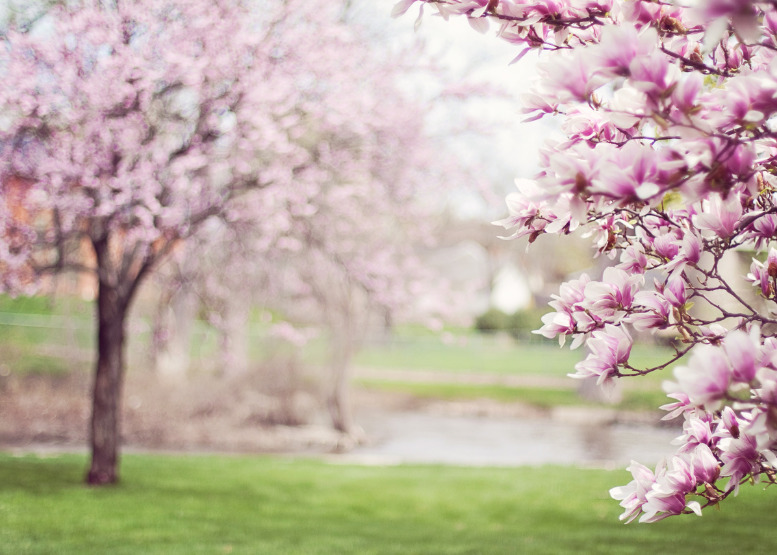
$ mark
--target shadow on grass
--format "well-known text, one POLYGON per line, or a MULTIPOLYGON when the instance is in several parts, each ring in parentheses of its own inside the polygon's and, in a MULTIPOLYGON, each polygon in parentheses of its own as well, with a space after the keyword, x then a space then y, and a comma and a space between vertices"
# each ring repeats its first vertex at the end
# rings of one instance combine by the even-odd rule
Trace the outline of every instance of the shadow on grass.
POLYGON ((84 461, 79 465, 70 457, 26 455, 22 456, 3 455, 0 461, 0 492, 4 493, 16 491, 33 495, 50 493, 83 486, 86 467, 84 461))
POLYGON ((122 485, 105 489, 87 488, 80 483, 85 457, 71 455, 49 459, 17 458, 0 454, 0 553, 444 553, 770 553, 775 550, 773 496, 748 488, 718 511, 709 511, 702 517, 671 519, 652 525, 624 525, 616 519, 621 510, 607 495, 608 488, 628 482, 627 473, 562 467, 512 468, 472 468, 429 466, 368 467, 269 457, 165 456, 125 456, 122 485))

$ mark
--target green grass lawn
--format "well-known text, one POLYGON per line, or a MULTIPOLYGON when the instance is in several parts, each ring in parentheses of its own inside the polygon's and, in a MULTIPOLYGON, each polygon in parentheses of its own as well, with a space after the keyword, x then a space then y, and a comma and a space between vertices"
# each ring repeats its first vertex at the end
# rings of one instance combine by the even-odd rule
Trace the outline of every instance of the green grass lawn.
POLYGON ((90 366, 94 341, 94 331, 91 323, 92 309, 91 304, 74 297, 47 298, 42 296, 30 297, 12 297, 0 294, 0 361, 5 367, 5 373, 10 372, 17 374, 60 374, 90 366))
MULTIPOLYGON (((366 368, 400 370, 409 377, 406 381, 396 376, 392 379, 360 378, 357 383, 367 388, 400 392, 426 398, 451 399, 474 399, 485 398, 505 402, 520 402, 542 408, 586 404, 576 390, 578 382, 569 378, 567 385, 556 387, 542 386, 520 387, 499 382, 500 376, 544 376, 554 378, 564 377, 574 372, 574 365, 585 356, 585 348, 572 351, 552 343, 520 343, 492 336, 472 334, 453 344, 445 344, 437 337, 406 337, 395 343, 367 347, 356 357, 356 363, 366 368), (411 377, 413 372, 430 371, 454 374, 468 373, 493 375, 495 379, 492 384, 440 382, 419 383, 411 377)), ((661 382, 671 378, 671 370, 667 369, 650 375, 623 379, 619 383, 623 390, 623 399, 614 407, 627 410, 653 410, 670 401, 661 388, 661 382)), ((639 368, 658 365, 671 358, 673 351, 665 347, 637 344, 632 351, 632 364, 639 368)))
POLYGON ((762 492, 760 487, 745 487, 739 497, 726 502, 721 510, 710 510, 702 517, 673 518, 653 525, 625 525, 616 520, 621 508, 606 495, 609 488, 629 481, 627 473, 557 467, 504 469, 425 466, 369 467, 270 457, 169 456, 125 456, 120 486, 92 490, 80 484, 86 459, 76 455, 41 458, 0 455, 0 553, 16 554, 165 553, 359 554, 532 553, 636 553, 773 553, 777 546, 773 492, 762 492))
MULTIPOLYGON (((375 368, 412 370, 434 370, 450 372, 466 372, 508 375, 541 375, 559 377, 574 372, 574 365, 585 357, 587 351, 583 348, 572 351, 567 347, 561 348, 555 342, 519 343, 510 339, 472 333, 460 336, 458 341, 446 342, 437 337, 402 338, 385 344, 368 345, 357 354, 355 364, 375 368)), ((632 351, 632 364, 640 368, 663 363, 671 357, 673 351, 664 347, 636 344, 632 351)))

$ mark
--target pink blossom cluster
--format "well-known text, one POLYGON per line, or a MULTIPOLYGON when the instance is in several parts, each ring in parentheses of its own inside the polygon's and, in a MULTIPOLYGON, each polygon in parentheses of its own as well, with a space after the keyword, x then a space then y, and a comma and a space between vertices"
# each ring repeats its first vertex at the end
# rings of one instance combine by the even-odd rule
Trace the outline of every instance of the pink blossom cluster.
POLYGON ((763 337, 755 326, 749 333, 735 329, 716 344, 703 344, 694 349, 687 366, 678 366, 674 372, 676 381, 666 386, 675 402, 660 407, 668 412, 664 419, 684 416, 683 433, 673 442, 680 446, 676 455, 658 465, 655 473, 634 461, 630 467, 634 480, 626 486, 612 489, 610 493, 625 510, 620 519, 630 521, 640 515, 640 522, 652 522, 669 516, 690 512, 699 514, 702 508, 719 502, 731 493, 737 493, 740 483, 750 478, 773 480, 777 471, 777 459, 774 448, 777 437, 777 423, 774 418, 777 401, 777 342, 774 337, 763 337))
MULTIPOLYGON (((772 2, 700 2, 695 5, 644 1, 430 0, 422 3, 443 17, 464 16, 479 31, 494 26, 499 37, 520 46, 519 58, 530 50, 540 51, 539 76, 533 92, 522 100, 529 121, 551 116, 559 118, 565 139, 546 146, 540 153, 541 171, 532 179, 517 179, 517 191, 507 197, 509 216, 497 223, 507 229, 509 237, 527 237, 531 243, 541 234, 583 233, 609 264, 599 279, 585 274, 562 285, 538 334, 588 347, 587 357, 575 366, 574 378, 593 378, 603 386, 620 377, 642 375, 678 364, 669 396, 678 402, 665 406, 673 417, 684 415, 686 424, 677 455, 653 471, 633 462, 634 483, 611 491, 625 509, 623 519, 650 522, 720 502, 747 479, 775 481, 777 367, 774 359, 777 304, 777 177, 777 8, 772 2), (634 337, 659 333, 674 340, 675 354, 663 364, 644 369, 631 364, 630 355, 634 337), (749 271, 736 267, 740 252, 753 253, 749 271)), ((395 6, 399 14, 417 2, 404 1, 395 6)))

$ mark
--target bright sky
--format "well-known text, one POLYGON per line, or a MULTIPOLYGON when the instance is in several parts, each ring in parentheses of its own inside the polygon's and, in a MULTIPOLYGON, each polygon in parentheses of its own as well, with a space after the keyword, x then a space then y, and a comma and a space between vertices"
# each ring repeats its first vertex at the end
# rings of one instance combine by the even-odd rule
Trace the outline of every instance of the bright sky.
MULTIPOLYGON (((529 91, 535 76, 536 55, 530 53, 517 63, 510 65, 521 49, 496 37, 496 27, 482 34, 471 28, 465 18, 461 17, 444 20, 427 7, 417 33, 426 40, 435 58, 469 81, 493 83, 508 92, 507 98, 498 100, 490 99, 477 103, 475 108, 478 118, 488 122, 489 135, 467 144, 465 149, 484 170, 493 184, 494 196, 484 202, 475 195, 464 192, 454 195, 453 208, 460 216, 475 217, 498 217, 505 211, 503 195, 513 190, 513 178, 518 177, 530 177, 537 172, 537 150, 551 134, 553 129, 552 123, 544 121, 522 124, 526 116, 521 113, 520 95, 529 91)), ((415 7, 393 22, 392 32, 412 32, 419 9, 415 7)))

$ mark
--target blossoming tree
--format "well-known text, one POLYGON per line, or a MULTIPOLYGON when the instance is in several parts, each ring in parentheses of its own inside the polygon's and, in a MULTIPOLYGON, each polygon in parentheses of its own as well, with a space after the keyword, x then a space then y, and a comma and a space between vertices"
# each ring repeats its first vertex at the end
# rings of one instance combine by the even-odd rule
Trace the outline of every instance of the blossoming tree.
MULTIPOLYGON (((432 288, 440 295, 445 288, 444 277, 430 276, 416 251, 430 242, 439 203, 433 201, 452 184, 462 182, 462 166, 437 149, 437 141, 427 132, 423 101, 399 90, 395 83, 413 69, 406 66, 398 54, 375 56, 355 33, 345 33, 309 52, 308 60, 297 59, 297 68, 304 64, 332 80, 323 95, 316 98, 329 109, 316 117, 302 141, 317 163, 297 172, 293 189, 271 187, 253 191, 231 206, 229 221, 200 230, 176 256, 177 268, 167 281, 169 289, 203 300, 201 309, 222 336, 224 374, 237 374, 248 369, 245 347, 249 308, 253 305, 272 309, 278 317, 320 330, 329 348, 328 370, 323 377, 333 428, 358 440, 360 433, 351 416, 349 403, 350 361, 359 343, 386 311, 398 317, 432 288), (356 75, 381 76, 380 87, 365 84, 356 75), (327 49, 351 52, 348 56, 322 55, 327 49)), ((284 321, 270 330, 270 337, 286 339, 298 347, 307 335, 284 321)), ((186 340, 184 322, 168 320, 164 333, 173 348, 186 340)), ((430 70, 423 75, 447 85, 447 77, 430 70)), ((164 339, 160 343, 161 361, 167 362, 164 339)), ((186 361, 180 359, 179 376, 185 371, 186 361)), ((446 309, 456 303, 446 300, 446 309)))
MULTIPOLYGON (((295 0, 262 3, 134 0, 130 2, 69 4, 52 8, 32 33, 12 27, 2 38, 0 120, 0 267, 2 290, 23 292, 33 275, 72 269, 93 273, 97 279, 97 352, 90 433, 92 460, 86 481, 96 485, 118 480, 119 420, 127 314, 139 286, 160 260, 207 222, 235 220, 240 210, 249 210, 270 227, 282 224, 289 208, 283 201, 295 195, 305 197, 320 165, 338 162, 320 157, 310 146, 311 129, 328 128, 350 117, 329 69, 354 55, 353 42, 340 40, 349 32, 330 3, 295 0)), ((353 83, 365 83, 364 74, 353 74, 353 83)), ((367 124, 356 130, 369 136, 367 124)))
MULTIPOLYGON (((620 378, 642 376, 677 363, 673 381, 666 385, 672 402, 662 407, 670 418, 683 415, 684 425, 677 452, 653 471, 634 461, 629 467, 635 480, 610 492, 624 509, 621 520, 649 522, 719 504, 748 480, 774 483, 777 476, 777 253, 773 243, 777 233, 777 8, 773 2, 730 0, 658 2, 638 0, 429 0, 420 4, 446 17, 465 16, 476 30, 485 31, 492 24, 498 36, 516 45, 519 57, 533 50, 541 51, 538 84, 523 100, 530 121, 547 116, 560 117, 566 140, 540 151, 542 169, 534 179, 517 179, 518 191, 507 198, 510 215, 499 223, 517 237, 585 231, 610 263, 601 277, 584 275, 562 285, 539 332, 549 338, 572 339, 572 348, 585 344, 589 355, 575 367, 574 378, 594 377, 602 387, 620 378), (629 362, 634 334, 660 332, 676 335, 675 354, 663 364, 642 369, 629 362), (751 257, 750 273, 726 271, 727 261, 740 255, 751 257)), ((405 0, 395 6, 397 16, 417 2, 405 0)))

